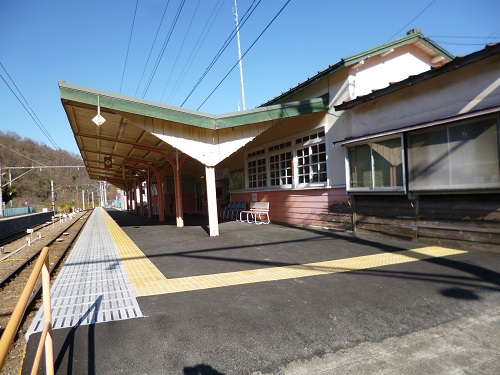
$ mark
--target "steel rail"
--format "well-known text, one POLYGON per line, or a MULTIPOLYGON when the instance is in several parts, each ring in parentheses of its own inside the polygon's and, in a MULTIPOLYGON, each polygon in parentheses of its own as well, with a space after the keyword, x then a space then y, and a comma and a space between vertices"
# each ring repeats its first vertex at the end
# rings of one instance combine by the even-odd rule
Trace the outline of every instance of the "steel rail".
MULTIPOLYGON (((39 255, 42 250, 39 250, 27 259, 14 270, 0 281, 0 288, 2 288, 15 276, 20 272, 29 264, 33 261, 33 259, 39 255)), ((51 271, 58 265, 64 256, 64 254, 52 267, 51 271)), ((79 222, 76 220, 66 228, 68 229, 77 224, 79 222)), ((52 239, 46 246, 52 245, 58 239, 52 239)), ((86 216, 86 221, 90 215, 87 212, 82 218, 86 216)), ((74 241, 74 240, 67 246, 69 248, 74 241)), ((66 249, 65 254, 66 252, 68 249, 66 249)))

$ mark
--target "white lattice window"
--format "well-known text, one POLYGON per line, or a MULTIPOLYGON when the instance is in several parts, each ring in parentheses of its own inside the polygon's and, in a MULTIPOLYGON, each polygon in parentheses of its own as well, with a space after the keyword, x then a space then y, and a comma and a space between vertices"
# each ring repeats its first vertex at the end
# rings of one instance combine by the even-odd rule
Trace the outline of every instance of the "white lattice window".
POLYGON ((267 187, 267 174, 265 154, 265 149, 252 152, 248 154, 249 160, 247 160, 247 168, 248 184, 248 188, 252 188, 267 187))
POLYGON ((283 186, 292 184, 292 152, 288 151, 279 154, 271 155, 269 159, 270 179, 270 186, 283 186))
POLYGON ((324 183, 327 181, 327 160, 326 147, 324 139, 325 133, 322 131, 296 139, 296 144, 299 148, 296 149, 297 167, 297 184, 324 183))

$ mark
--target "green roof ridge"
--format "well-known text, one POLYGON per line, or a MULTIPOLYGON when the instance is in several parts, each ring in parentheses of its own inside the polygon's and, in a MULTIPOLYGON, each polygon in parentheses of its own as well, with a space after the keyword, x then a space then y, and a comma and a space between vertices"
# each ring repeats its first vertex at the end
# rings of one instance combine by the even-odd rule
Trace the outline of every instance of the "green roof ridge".
POLYGON ((99 97, 100 105, 105 108, 171 121, 208 129, 214 129, 226 128, 296 116, 328 110, 329 106, 328 98, 322 98, 269 106, 238 112, 216 115, 191 110, 146 100, 70 84, 59 80, 60 95, 63 102, 67 100, 97 106, 99 97))
POLYGON ((431 40, 426 37, 417 29, 412 29, 403 37, 383 44, 368 50, 355 54, 349 56, 342 59, 346 66, 349 66, 369 57, 377 55, 398 47, 405 45, 413 41, 418 40, 424 43, 430 48, 436 50, 440 54, 450 61, 454 59, 454 56, 431 40))

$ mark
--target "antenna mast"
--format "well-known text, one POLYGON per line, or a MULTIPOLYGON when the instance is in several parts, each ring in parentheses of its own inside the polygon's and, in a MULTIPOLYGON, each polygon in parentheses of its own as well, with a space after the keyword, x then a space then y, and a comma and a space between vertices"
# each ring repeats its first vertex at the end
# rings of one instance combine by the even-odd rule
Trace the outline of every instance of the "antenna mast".
POLYGON ((235 19, 236 25, 237 38, 238 52, 239 63, 240 77, 241 94, 242 104, 242 109, 244 110, 246 109, 245 100, 244 88, 243 71, 242 63, 241 50, 240 42, 239 25, 238 19, 237 4, 237 0, 234 0, 235 5, 234 10, 235 19))

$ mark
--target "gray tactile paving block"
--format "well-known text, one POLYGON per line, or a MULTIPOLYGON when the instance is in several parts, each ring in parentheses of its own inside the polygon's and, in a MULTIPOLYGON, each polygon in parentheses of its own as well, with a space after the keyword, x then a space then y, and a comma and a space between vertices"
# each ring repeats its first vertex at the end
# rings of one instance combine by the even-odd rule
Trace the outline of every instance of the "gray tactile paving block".
MULTIPOLYGON (((71 253, 51 289, 52 317, 53 329, 68 328, 97 323, 142 317, 142 313, 138 304, 122 263, 100 209, 96 209, 91 215, 71 253)), ((33 333, 43 331, 43 307, 42 305, 26 334, 26 339, 33 333)))

